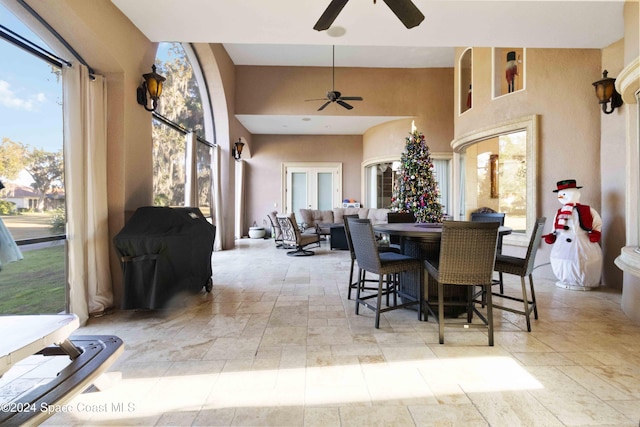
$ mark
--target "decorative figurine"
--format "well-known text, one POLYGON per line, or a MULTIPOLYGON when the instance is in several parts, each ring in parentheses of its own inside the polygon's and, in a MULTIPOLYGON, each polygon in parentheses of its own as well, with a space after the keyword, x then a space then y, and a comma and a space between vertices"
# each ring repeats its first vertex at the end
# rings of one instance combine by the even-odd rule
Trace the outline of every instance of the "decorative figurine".
POLYGON ((507 54, 507 61, 505 71, 505 76, 507 81, 508 87, 508 93, 514 92, 515 88, 515 78, 518 74, 518 64, 516 58, 516 51, 509 51, 507 54))
POLYGON ((555 275, 558 279, 557 286, 568 289, 577 290, 589 290, 595 287, 599 286, 602 272, 602 252, 600 246, 602 221, 597 211, 587 205, 580 204, 580 186, 576 186, 576 180, 570 179, 557 182, 557 189, 553 191, 558 193, 558 200, 563 205, 556 213, 553 224, 553 232, 542 236, 546 243, 553 245, 550 255, 551 266, 555 275))

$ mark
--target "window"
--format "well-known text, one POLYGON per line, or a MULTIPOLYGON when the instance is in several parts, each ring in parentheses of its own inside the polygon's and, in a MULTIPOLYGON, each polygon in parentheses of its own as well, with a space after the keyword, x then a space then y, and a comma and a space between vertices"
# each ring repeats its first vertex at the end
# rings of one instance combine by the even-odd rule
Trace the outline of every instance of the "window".
POLYGON ((505 225, 512 228, 516 232, 526 232, 526 131, 517 131, 481 141, 467 148, 466 152, 467 181, 465 198, 466 202, 466 212, 465 217, 469 218, 471 212, 479 208, 489 208, 497 212, 505 213, 505 225), (475 168, 475 173, 470 169, 475 168))
MULTIPOLYGON (((365 195, 364 206, 371 208, 389 208, 391 203, 393 184, 397 176, 397 171, 400 164, 400 158, 394 158, 384 161, 379 161, 369 164, 364 167, 364 179, 365 195)), ((439 202, 443 207, 445 214, 451 214, 449 209, 452 205, 451 180, 452 180, 451 155, 447 153, 431 153, 431 156, 434 168, 434 173, 440 192, 439 202)))
POLYGON ((62 89, 60 65, 53 56, 26 51, 10 40, 11 32, 43 48, 48 49, 43 41, 0 5, 0 24, 11 31, 0 30, 8 38, 0 37, 0 55, 3 59, 0 70, 0 179, 5 188, 0 191, 0 218, 10 234, 6 239, 15 239, 23 259, 15 262, 0 261, 0 293, 3 297, 0 303, 0 314, 46 314, 66 311, 67 302, 65 235, 65 201, 63 145, 62 89))
POLYGON ((211 150, 212 144, 206 141, 204 111, 202 99, 207 95, 201 89, 199 82, 201 75, 192 65, 198 61, 188 46, 184 47, 179 43, 160 43, 156 60, 157 72, 166 78, 156 114, 153 121, 153 132, 154 204, 162 206, 174 206, 197 205, 206 217, 211 218, 212 158, 211 150), (196 134, 196 146, 193 151, 189 149, 190 140, 187 136, 188 131, 196 134), (195 195, 189 200, 188 187, 192 178, 195 182, 195 195), (188 166, 193 160, 189 158, 191 151, 195 157, 195 170, 193 176, 188 166))
POLYGON ((366 184, 366 206, 372 208, 390 208, 393 187, 393 183, 396 179, 397 161, 394 162, 390 161, 373 164, 365 168, 366 184))
POLYGON ((537 141, 537 115, 520 118, 471 133, 464 137, 453 141, 452 145, 457 159, 454 165, 456 169, 454 186, 458 190, 455 209, 460 220, 468 219, 472 211, 478 208, 487 207, 497 211, 506 213, 505 225, 514 228, 514 233, 504 238, 504 244, 527 245, 534 225, 537 211, 536 185, 537 141))

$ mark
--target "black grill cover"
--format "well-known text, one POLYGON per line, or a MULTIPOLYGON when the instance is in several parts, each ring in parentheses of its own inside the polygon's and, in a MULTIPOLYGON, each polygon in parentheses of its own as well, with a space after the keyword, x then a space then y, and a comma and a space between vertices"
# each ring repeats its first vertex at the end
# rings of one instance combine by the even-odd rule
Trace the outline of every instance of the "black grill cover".
POLYGON ((163 309, 175 294, 183 292, 198 292, 204 287, 210 290, 212 273, 211 260, 216 229, 207 221, 198 208, 140 207, 133 215, 123 228, 114 238, 115 247, 121 257, 124 283, 123 309, 163 309))

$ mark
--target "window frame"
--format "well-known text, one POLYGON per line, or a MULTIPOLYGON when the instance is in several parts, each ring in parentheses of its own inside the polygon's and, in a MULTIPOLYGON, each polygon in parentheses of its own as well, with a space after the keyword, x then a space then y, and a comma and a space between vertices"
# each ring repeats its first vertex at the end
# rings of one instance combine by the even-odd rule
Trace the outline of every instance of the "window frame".
MULTIPOLYGON (((457 195, 454 201, 454 211, 460 217, 462 210, 461 201, 464 196, 461 192, 464 187, 461 182, 461 170, 466 148, 484 140, 519 131, 526 131, 526 156, 527 172, 526 181, 527 185, 526 194, 527 205, 526 214, 526 233, 514 233, 504 237, 503 242, 510 245, 519 246, 527 246, 533 230, 538 210, 537 187, 537 157, 539 129, 539 115, 529 115, 474 131, 453 140, 451 144, 454 152, 453 171, 454 178, 453 193, 457 195)), ((463 221, 464 218, 457 218, 463 221)))

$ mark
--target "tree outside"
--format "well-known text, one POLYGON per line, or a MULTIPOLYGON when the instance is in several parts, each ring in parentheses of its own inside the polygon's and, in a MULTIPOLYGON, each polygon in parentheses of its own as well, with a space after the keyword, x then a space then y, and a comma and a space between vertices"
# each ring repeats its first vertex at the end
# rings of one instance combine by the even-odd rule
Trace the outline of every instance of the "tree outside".
MULTIPOLYGON (((166 77, 163 87, 163 92, 158 104, 158 113, 186 129, 193 131, 199 136, 204 137, 204 121, 198 85, 191 66, 184 50, 179 43, 161 43, 159 56, 156 60, 157 72, 166 77)), ((185 180, 186 139, 181 133, 154 120, 153 131, 154 204, 168 206, 184 206, 185 180)))
MULTIPOLYGON (((21 171, 26 171, 32 179, 30 186, 38 196, 37 204, 35 210, 41 212, 45 210, 45 200, 48 194, 57 191, 63 191, 64 187, 63 178, 64 163, 62 150, 51 152, 3 137, 0 146, 0 177, 7 180, 13 180, 17 179, 21 171)), ((1 196, 7 196, 9 191, 5 189, 0 192, 1 196)))

